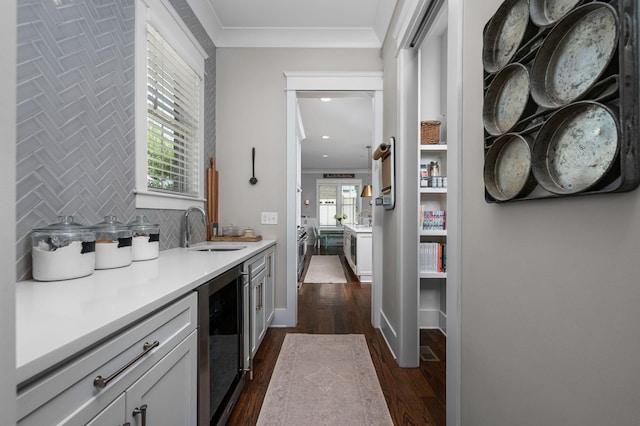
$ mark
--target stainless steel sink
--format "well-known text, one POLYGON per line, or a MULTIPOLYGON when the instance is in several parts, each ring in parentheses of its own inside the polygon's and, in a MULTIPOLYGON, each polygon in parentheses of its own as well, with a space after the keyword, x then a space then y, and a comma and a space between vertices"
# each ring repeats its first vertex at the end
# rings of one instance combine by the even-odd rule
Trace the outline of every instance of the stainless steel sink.
POLYGON ((221 252, 242 250, 248 246, 241 245, 225 244, 213 243, 203 243, 201 244, 197 244, 192 246, 187 250, 194 251, 221 252))

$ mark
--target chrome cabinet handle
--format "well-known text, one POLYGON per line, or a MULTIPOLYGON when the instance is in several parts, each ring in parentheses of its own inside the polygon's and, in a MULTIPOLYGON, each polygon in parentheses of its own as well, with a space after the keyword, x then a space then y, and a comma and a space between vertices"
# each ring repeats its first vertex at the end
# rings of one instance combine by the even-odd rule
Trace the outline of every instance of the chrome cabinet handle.
POLYGON ((258 286, 258 302, 256 308, 257 310, 261 310, 263 305, 262 301, 263 299, 263 286, 262 281, 258 286))
POLYGON ((132 414, 135 418, 139 413, 141 416, 141 426, 146 426, 146 412, 148 407, 147 404, 142 404, 139 408, 135 408, 132 414))
POLYGON ((99 388, 103 388, 107 386, 110 381, 111 381, 123 372, 130 367, 137 361, 147 354, 154 348, 160 345, 159 341, 156 341, 151 344, 147 342, 143 345, 143 352, 138 355, 130 361, 125 365, 116 371, 106 378, 104 378, 100 375, 94 378, 93 385, 99 388))
POLYGON ((268 261, 267 265, 268 269, 267 276, 270 277, 271 277, 271 255, 268 256, 268 261))
POLYGON ((257 299, 258 299, 256 305, 256 309, 257 311, 260 310, 260 299, 261 301, 260 294, 260 285, 259 283, 256 287, 257 299))

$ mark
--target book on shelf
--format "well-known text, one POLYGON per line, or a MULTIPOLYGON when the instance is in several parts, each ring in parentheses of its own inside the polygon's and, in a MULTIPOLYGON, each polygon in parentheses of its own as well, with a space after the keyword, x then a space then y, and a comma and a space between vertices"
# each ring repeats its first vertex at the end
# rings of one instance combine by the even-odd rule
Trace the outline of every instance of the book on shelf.
POLYGON ((420 229, 424 231, 429 230, 442 230, 446 229, 446 216, 445 211, 441 210, 428 210, 423 206, 421 206, 421 211, 420 216, 421 218, 420 229))
POLYGON ((446 244, 435 242, 421 242, 419 248, 419 269, 420 273, 439 272, 446 272, 446 244))

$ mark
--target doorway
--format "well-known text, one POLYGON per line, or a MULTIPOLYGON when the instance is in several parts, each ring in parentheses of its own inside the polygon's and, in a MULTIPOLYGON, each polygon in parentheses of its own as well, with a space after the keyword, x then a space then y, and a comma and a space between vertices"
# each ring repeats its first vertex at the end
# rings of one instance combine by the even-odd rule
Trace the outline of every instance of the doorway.
MULTIPOLYGON (((301 209, 300 182, 301 171, 299 166, 301 134, 298 117, 298 95, 307 92, 369 92, 373 102, 374 124, 371 144, 382 139, 382 72, 316 73, 294 73, 286 72, 285 76, 287 80, 286 94, 287 98, 287 235, 286 256, 287 308, 281 311, 282 317, 279 322, 294 327, 297 323, 297 227, 301 209)), ((372 280, 371 319, 374 327, 379 327, 380 296, 380 285, 376 285, 376 277, 381 277, 381 253, 374 248, 373 253, 373 264, 378 266, 374 267, 372 280)), ((373 165, 371 174, 374 195, 379 192, 379 185, 375 177, 376 170, 373 165)), ((374 220, 372 231, 373 239, 381 239, 382 235, 374 220)))
MULTIPOLYGON (((373 93, 363 91, 342 91, 338 92, 324 91, 317 92, 297 91, 300 146, 298 188, 300 196, 298 225, 303 227, 308 235, 312 236, 317 227, 328 227, 337 225, 335 217, 340 216, 342 224, 357 225, 363 210, 369 213, 371 197, 361 198, 362 186, 371 183, 370 163, 371 159, 369 148, 373 142, 373 93)), ((337 235, 328 242, 335 244, 341 242, 337 235)))
MULTIPOLYGON (((399 119, 401 131, 412 136, 418 145, 417 124, 425 120, 442 119, 441 134, 446 142, 446 173, 448 181, 445 201, 440 204, 446 207, 446 285, 442 286, 443 280, 438 277, 432 281, 427 273, 418 278, 420 293, 415 295, 420 301, 421 314, 435 314, 435 323, 421 317, 421 326, 428 329, 432 323, 442 330, 441 312, 445 314, 446 346, 446 402, 447 424, 460 425, 461 325, 460 299, 461 289, 461 212, 462 206, 460 177, 462 173, 461 148, 463 143, 462 130, 462 55, 463 3, 447 0, 435 0, 431 2, 406 2, 400 14, 406 18, 398 24, 401 29, 398 39, 397 54, 402 62, 398 77, 399 85, 407 89, 399 96, 398 103, 406 114, 399 119), (439 308, 434 310, 435 302, 429 305, 429 296, 437 295, 442 297, 438 300, 439 308)), ((426 195, 419 194, 421 205, 429 205, 433 197, 427 188, 426 195)), ((419 147, 421 159, 428 161, 431 152, 426 153, 419 147)), ((427 242, 432 236, 425 231, 423 239, 427 242)), ((419 164, 415 164, 415 172, 417 176, 419 164)))

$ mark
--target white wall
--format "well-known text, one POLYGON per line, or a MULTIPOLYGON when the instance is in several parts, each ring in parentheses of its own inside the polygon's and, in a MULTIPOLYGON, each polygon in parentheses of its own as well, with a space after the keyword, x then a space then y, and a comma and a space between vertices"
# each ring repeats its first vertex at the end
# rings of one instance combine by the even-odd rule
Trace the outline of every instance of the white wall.
POLYGON ((501 0, 464 0, 463 71, 462 197, 461 404, 462 424, 472 426, 529 425, 634 426, 640 423, 640 189, 629 193, 507 203, 503 205, 487 204, 484 200, 482 173, 483 162, 482 87, 482 28, 500 4, 501 0))
MULTIPOLYGON (((241 227, 252 226, 265 238, 274 238, 278 240, 276 266, 276 308, 286 308, 286 256, 285 243, 287 222, 286 209, 286 103, 284 71, 382 71, 382 63, 379 49, 289 49, 217 48, 217 109, 216 148, 217 167, 220 173, 220 209, 219 216, 221 224, 232 223, 241 227), (260 211, 278 212, 279 225, 260 225, 260 211), (248 183, 251 173, 251 149, 256 146, 256 175, 258 182, 254 187, 248 183)), ((291 226, 295 226, 295 218, 290 218, 291 226)))
POLYGON ((446 108, 446 80, 441 80, 446 74, 446 44, 443 45, 441 36, 436 35, 431 39, 426 39, 420 47, 421 55, 421 82, 420 105, 420 117, 421 121, 430 120, 442 120, 442 115, 446 108))
POLYGON ((0 242, 0 269, 2 273, 0 283, 0 312, 2 316, 0 323, 0 381, 0 424, 5 425, 15 424, 16 377, 15 372, 15 314, 16 248, 14 243, 16 239, 16 207, 15 203, 16 197, 16 33, 16 0, 3 3, 3 12, 0 16, 0 51, 3 59, 0 63, 0 81, 2 97, 0 97, 0 126, 3 130, 3 150, 0 160, 1 177, 0 182, 0 199, 5 201, 0 213, 0 242))

